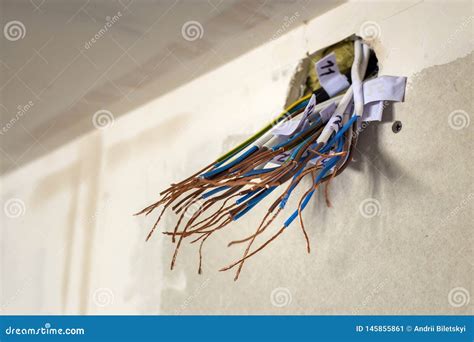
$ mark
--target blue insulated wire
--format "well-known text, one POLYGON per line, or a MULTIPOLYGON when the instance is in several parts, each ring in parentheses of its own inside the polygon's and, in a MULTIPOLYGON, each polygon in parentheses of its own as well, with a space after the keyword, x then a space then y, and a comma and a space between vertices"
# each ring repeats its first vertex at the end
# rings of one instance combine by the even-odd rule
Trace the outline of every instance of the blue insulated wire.
POLYGON ((207 192, 202 195, 201 194, 201 199, 205 199, 217 193, 230 188, 229 186, 223 186, 216 188, 207 192))
MULTIPOLYGON (((330 159, 330 160, 317 176, 313 184, 317 184, 320 180, 324 178, 326 174, 332 167, 336 165, 340 158, 340 156, 337 156, 330 159)), ((298 209, 296 209, 291 215, 284 223, 284 227, 286 228, 287 227, 295 220, 298 215, 298 209)), ((301 206, 301 211, 303 211, 314 193, 314 190, 313 190, 307 194, 304 199, 301 206)), ((342 137, 339 141, 339 145, 337 151, 339 153, 342 149, 343 145, 343 141, 342 137)))
POLYGON ((307 106, 307 105, 310 100, 310 98, 302 102, 293 108, 288 112, 291 114, 307 106))
POLYGON ((312 139, 312 137, 309 137, 307 138, 297 146, 298 147, 294 149, 290 157, 291 160, 294 160, 299 151, 303 148, 306 143, 312 139))
POLYGON ((269 188, 264 190, 262 193, 251 199, 248 203, 248 205, 253 207, 255 205, 259 202, 264 198, 270 194, 276 187, 277 186, 272 186, 274 187, 269 187, 269 188))
MULTIPOLYGON (((316 182, 323 178, 319 176, 324 175, 325 175, 329 169, 333 167, 337 162, 339 158, 340 157, 334 157, 318 175, 316 182)), ((298 215, 298 209, 296 209, 291 215, 284 223, 285 228, 289 226, 294 220, 298 215)), ((301 206, 301 210, 304 210, 309 201, 314 193, 314 190, 313 190, 307 194, 303 201, 301 206)))
POLYGON ((249 207, 247 207, 245 208, 234 216, 233 219, 233 221, 236 221, 237 220, 244 215, 253 208, 249 207))
POLYGON ((332 146, 336 142, 340 139, 343 135, 353 124, 358 118, 358 116, 357 115, 353 115, 350 119, 337 133, 333 138, 331 138, 321 151, 323 153, 327 152, 332 146))
POLYGON ((248 172, 243 175, 243 177, 251 176, 256 175, 262 174, 265 173, 270 172, 277 169, 279 167, 274 167, 272 168, 260 169, 256 169, 248 172))
POLYGON ((201 175, 201 177, 208 179, 220 173, 229 169, 238 164, 248 157, 259 149, 258 146, 252 146, 252 147, 239 157, 227 164, 216 168, 212 170, 201 175))
MULTIPOLYGON (((279 205, 281 209, 284 209, 289 198, 293 190, 295 189, 296 185, 297 184, 292 184, 294 185, 291 185, 288 191, 285 195, 281 201, 279 205)), ((303 172, 304 168, 303 166, 299 171, 297 171, 293 177, 293 181, 303 172)), ((307 156, 302 157, 302 158, 300 162, 302 163, 306 163, 307 156)), ((315 144, 311 145, 317 146, 316 142, 315 144)))
MULTIPOLYGON (((294 185, 291 185, 288 191, 285 195, 281 201, 279 205, 281 209, 285 209, 284 208, 293 190, 295 189, 296 185, 297 184, 292 184, 294 185)), ((293 177, 293 181, 303 172, 304 168, 301 168, 293 177)))
POLYGON ((319 123, 320 119, 318 117, 318 120, 314 122, 308 127, 304 130, 296 134, 288 140, 277 145, 273 147, 272 148, 273 151, 275 151, 282 147, 283 147, 291 143, 302 135, 306 133, 311 130, 314 126, 315 125, 319 123))
POLYGON ((246 201, 251 197, 255 195, 256 193, 260 191, 260 188, 259 190, 255 190, 251 192, 250 192, 243 196, 237 199, 235 203, 238 204, 240 204, 246 201))
MULTIPOLYGON (((219 167, 229 160, 241 151, 236 151, 236 152, 230 155, 226 158, 221 161, 214 164, 213 167, 214 169, 219 167)), ((297 111, 306 106, 309 101, 309 100, 310 99, 306 100, 296 106, 289 111, 287 112, 291 114, 292 114, 297 111)))
POLYGON ((233 221, 237 220, 244 215, 254 207, 262 200, 267 196, 273 191, 277 188, 274 186, 264 190, 264 191, 259 194, 252 199, 248 201, 246 206, 243 210, 238 213, 233 217, 233 221))

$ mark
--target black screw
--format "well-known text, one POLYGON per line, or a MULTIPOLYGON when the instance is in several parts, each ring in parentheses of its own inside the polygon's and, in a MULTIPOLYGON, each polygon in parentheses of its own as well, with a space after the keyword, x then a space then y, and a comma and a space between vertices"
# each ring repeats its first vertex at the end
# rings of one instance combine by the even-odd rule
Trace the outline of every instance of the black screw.
POLYGON ((401 121, 395 121, 392 126, 392 131, 395 133, 399 133, 401 130, 402 129, 402 125, 401 121))

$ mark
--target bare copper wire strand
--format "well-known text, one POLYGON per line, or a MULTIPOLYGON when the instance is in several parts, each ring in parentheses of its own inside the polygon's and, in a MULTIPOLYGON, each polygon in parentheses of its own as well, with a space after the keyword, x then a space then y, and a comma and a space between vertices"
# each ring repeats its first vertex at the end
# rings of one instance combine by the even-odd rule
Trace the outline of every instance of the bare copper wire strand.
POLYGON ((279 231, 262 245, 252 252, 245 257, 235 262, 230 265, 219 270, 220 271, 225 271, 230 269, 234 267, 238 264, 251 257, 260 251, 277 238, 285 229, 283 226, 279 231))
MULTIPOLYGON (((291 186, 295 183, 297 184, 305 175, 313 170, 312 168, 311 170, 307 171, 305 170, 299 177, 289 184, 287 188, 283 193, 269 208, 267 213, 263 219, 261 224, 259 225, 262 225, 264 220, 269 216, 269 214, 273 212, 276 207, 281 201, 289 190, 291 186)), ((255 236, 260 234, 264 230, 261 230, 256 233, 244 239, 240 240, 233 241, 228 244, 228 246, 232 246, 231 245, 245 242, 251 239, 255 236)), ((283 208, 280 207, 278 210, 270 220, 265 227, 265 228, 274 221, 283 208)), ((317 166, 316 169, 321 167, 317 166)))
MULTIPOLYGON (((306 152, 326 158, 346 155, 347 151, 336 153, 324 154, 308 148, 315 139, 314 135, 300 150, 295 159, 296 163, 287 163, 282 165, 283 167, 258 176, 241 176, 247 172, 272 159, 283 151, 261 150, 247 160, 230 169, 235 174, 227 173, 208 179, 197 177, 202 171, 172 186, 160 194, 163 198, 139 212, 148 214, 164 203, 163 209, 149 235, 153 232, 166 209, 183 194, 194 189, 176 204, 172 207, 178 211, 186 209, 183 213, 182 218, 188 207, 197 201, 200 194, 213 186, 249 186, 248 192, 276 185, 281 185, 294 175, 306 162, 302 166, 298 165, 301 156, 306 152)), ((172 269, 175 264, 180 245, 185 237, 196 234, 201 235, 190 243, 201 241, 199 248, 199 273, 202 273, 202 251, 204 242, 214 233, 223 228, 232 221, 233 216, 245 207, 245 203, 239 206, 235 203, 226 207, 227 201, 243 193, 239 193, 227 198, 216 211, 200 221, 194 223, 202 214, 218 201, 213 199, 205 202, 204 209, 194 213, 182 231, 173 232, 173 238, 179 234, 179 239, 174 252, 171 264, 172 269)), ((231 241, 229 245, 250 241, 242 258, 220 271, 232 268, 239 264, 235 279, 237 280, 243 267, 244 261, 263 249, 283 232, 284 227, 258 248, 251 253, 250 250, 256 238, 260 234, 269 226, 282 210, 281 206, 266 223, 266 221, 278 204, 288 192, 291 186, 296 187, 301 180, 307 173, 312 172, 313 184, 318 166, 303 171, 300 175, 291 181, 286 191, 272 205, 254 234, 242 240, 231 241)), ((315 190, 319 184, 326 182, 326 198, 328 183, 343 170, 351 159, 350 156, 341 163, 341 168, 336 167, 331 175, 323 178, 314 188, 315 190)), ((307 244, 307 248, 309 253, 309 241, 301 215, 301 200, 298 207, 298 213, 307 244)), ((349 149, 350 154, 353 149, 349 149)), ((172 232, 163 232, 169 234, 172 232)))
MULTIPOLYGON (((189 207, 195 203, 199 202, 200 199, 195 199, 192 201, 187 205, 186 205, 185 209, 180 216, 178 221, 173 231, 172 238, 172 242, 174 243, 175 242, 175 238, 178 232, 178 228, 187 211, 189 207)), ((228 191, 224 194, 210 199, 212 203, 205 208, 199 208, 197 217, 198 216, 203 213, 207 209, 213 205, 215 201, 216 201, 223 198, 228 195, 229 191, 228 191)), ((239 189, 231 189, 230 192, 234 192, 238 190, 239 189)), ((207 204, 203 204, 204 207, 207 204)), ((198 195, 202 193, 201 191, 198 195)))
MULTIPOLYGON (((263 232, 263 231, 267 226, 273 222, 274 218, 277 216, 278 212, 274 214, 272 218, 270 220, 264 227, 265 228, 260 229, 264 223, 266 219, 273 211, 267 211, 266 215, 265 215, 255 233, 243 239, 238 240, 234 240, 228 243, 228 247, 233 246, 231 245, 243 243, 250 240, 258 235, 263 232)), ((280 207, 278 211, 282 211, 280 207)))
POLYGON ((212 219, 218 215, 220 211, 222 211, 226 204, 232 199, 236 197, 241 196, 240 192, 239 194, 236 194, 229 197, 225 200, 223 202, 220 208, 215 212, 211 215, 204 219, 192 225, 191 228, 193 228, 207 221, 211 221, 212 223, 212 219))
POLYGON ((189 204, 206 190, 208 189, 206 188, 199 188, 197 189, 186 196, 173 206, 172 209, 175 213, 179 213, 183 208, 187 208, 189 204))
POLYGON ((163 216, 163 215, 167 208, 171 203, 167 203, 163 208, 162 212, 161 213, 158 217, 155 223, 147 236, 145 241, 148 241, 151 237, 157 226, 163 216))
MULTIPOLYGON (((265 216, 263 220, 256 233, 252 235, 251 240, 245 251, 242 259, 240 259, 240 264, 235 276, 234 280, 238 279, 243 266, 245 260, 249 257, 248 253, 257 235, 264 231, 260 229, 261 226, 270 213, 270 210, 265 216)), ((298 212, 300 219, 301 223, 301 227, 306 241, 308 254, 310 252, 310 244, 309 239, 302 220, 301 211, 301 205, 302 201, 307 194, 312 190, 314 191, 312 186, 302 197, 299 204, 298 208, 298 212)), ((265 244, 255 251, 256 252, 262 249, 269 243, 278 236, 282 232, 279 232, 273 237, 265 244)), ((314 166, 312 172, 313 184, 315 179, 315 171, 319 166, 320 162, 318 162, 315 167, 314 166)), ((281 210, 281 207, 275 214, 265 227, 266 228, 275 218, 281 210)), ((296 179, 298 183, 303 178, 306 172, 296 179)), ((238 243, 249 240, 248 239, 240 240, 233 243, 238 243)), ((319 149, 322 145, 318 145, 319 149)), ((304 151, 302 151, 301 154, 302 155, 304 151)), ((239 263, 239 261, 236 262, 239 263)), ((227 270, 223 269, 221 270, 227 270)))
POLYGON ((206 240, 211 234, 209 233, 201 242, 199 248, 199 259, 198 274, 202 274, 202 251, 203 245, 206 240))
MULTIPOLYGON (((204 233, 209 232, 204 229, 207 229, 217 224, 223 218, 230 215, 229 212, 222 212, 218 214, 221 216, 216 216, 211 222, 201 227, 197 228, 193 230, 187 231, 185 233, 181 232, 176 232, 176 235, 183 235, 186 237, 195 234, 204 233)), ((171 235, 174 233, 172 232, 163 232, 163 234, 167 235, 171 235)), ((233 208, 232 207, 236 205, 237 204, 233 204, 229 207, 233 208)))
MULTIPOLYGON (((298 205, 298 215, 300 220, 300 224, 306 243, 307 251, 309 254, 311 250, 309 238, 307 233, 303 222, 302 215, 301 206, 304 199, 310 192, 312 190, 313 186, 311 186, 311 187, 307 192, 303 194, 298 205)), ((314 184, 315 178, 315 171, 313 171, 312 173, 311 171, 312 180, 312 184, 314 184)))
POLYGON ((264 223, 265 219, 271 212, 268 212, 267 214, 262 221, 260 226, 258 227, 256 232, 252 237, 244 253, 242 261, 239 266, 234 277, 234 281, 237 281, 239 277, 245 261, 250 249, 254 242, 257 236, 265 231, 268 226, 270 226, 273 221, 278 215, 282 208, 279 208, 272 218, 268 221, 266 225, 262 227, 263 223, 264 223))

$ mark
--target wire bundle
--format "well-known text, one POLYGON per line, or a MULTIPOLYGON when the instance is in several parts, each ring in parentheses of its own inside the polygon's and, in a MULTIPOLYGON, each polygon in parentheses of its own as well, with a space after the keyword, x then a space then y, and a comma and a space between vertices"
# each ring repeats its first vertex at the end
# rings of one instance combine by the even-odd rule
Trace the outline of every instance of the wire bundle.
POLYGON ((302 218, 302 214, 316 190, 342 172, 351 160, 351 154, 357 142, 357 127, 364 109, 362 94, 362 81, 378 73, 376 56, 360 39, 353 42, 354 50, 354 57, 350 74, 346 74, 347 79, 352 83, 344 93, 331 98, 322 87, 299 99, 259 132, 212 163, 188 178, 172 185, 160 194, 161 198, 138 213, 148 215, 161 206, 162 210, 148 235, 147 240, 151 237, 167 209, 172 209, 178 217, 174 230, 162 232, 176 244, 170 268, 174 268, 180 247, 185 240, 191 243, 199 243, 199 264, 198 273, 202 273, 202 249, 205 242, 209 237, 245 215, 258 205, 273 192, 280 191, 280 195, 270 206, 254 233, 240 240, 230 242, 228 246, 246 243, 247 245, 241 258, 220 271, 237 268, 235 278, 237 279, 246 260, 260 251, 285 231, 297 218, 305 238, 307 251, 310 252, 310 244, 302 218), (294 191, 306 176, 311 177, 311 183, 281 227, 269 239, 252 249, 256 240, 286 208, 288 202, 294 191), (329 117, 324 117, 321 112, 331 104, 336 108, 329 117))

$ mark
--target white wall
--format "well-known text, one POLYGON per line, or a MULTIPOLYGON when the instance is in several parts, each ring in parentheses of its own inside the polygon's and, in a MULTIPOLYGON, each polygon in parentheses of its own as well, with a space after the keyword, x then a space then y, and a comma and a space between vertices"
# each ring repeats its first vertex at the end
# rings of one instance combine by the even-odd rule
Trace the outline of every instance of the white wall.
MULTIPOLYGON (((22 201, 25 211, 19 218, 12 218, 2 214, 1 241, 1 312, 10 314, 83 313, 93 314, 224 313, 472 313, 472 302, 458 308, 448 303, 449 292, 460 286, 473 296, 472 207, 472 124, 460 130, 451 129, 448 118, 453 111, 462 110, 472 117, 472 2, 395 1, 391 2, 352 2, 345 4, 203 76, 121 117, 105 130, 96 130, 1 178, 3 204, 13 197, 22 201), (380 74, 409 76, 406 103, 395 105, 392 117, 404 123, 400 134, 392 134, 390 122, 370 126, 360 143, 355 165, 333 181, 331 192, 332 208, 327 208, 320 195, 304 215, 314 252, 307 256, 302 235, 296 224, 263 252, 247 263, 239 282, 233 283, 233 274, 216 271, 241 255, 239 248, 225 248, 226 242, 255 228, 266 208, 260 208, 210 241, 205 252, 204 275, 197 275, 197 252, 195 248, 182 248, 175 271, 168 270, 173 245, 159 233, 146 244, 144 239, 154 218, 132 217, 133 213, 156 199, 161 189, 200 168, 268 121, 283 104, 291 74, 302 56, 359 31, 367 21, 374 21, 380 29, 380 37, 372 43, 380 59, 380 74), (365 198, 373 198, 380 202, 380 215, 368 220, 359 214, 359 205, 365 198), (283 307, 272 305, 271 297, 279 287, 292 299, 283 307)), ((161 228, 169 227, 173 220, 167 217, 161 228)))

